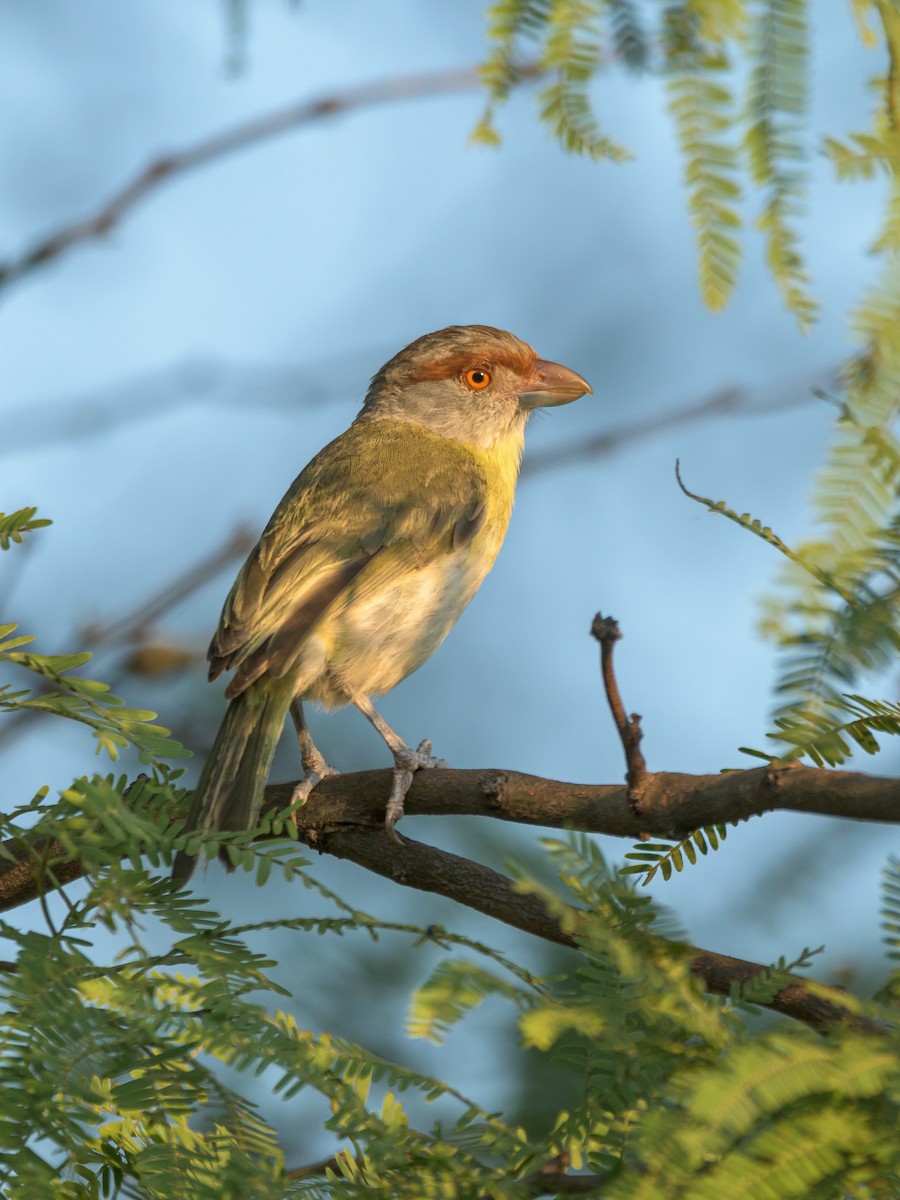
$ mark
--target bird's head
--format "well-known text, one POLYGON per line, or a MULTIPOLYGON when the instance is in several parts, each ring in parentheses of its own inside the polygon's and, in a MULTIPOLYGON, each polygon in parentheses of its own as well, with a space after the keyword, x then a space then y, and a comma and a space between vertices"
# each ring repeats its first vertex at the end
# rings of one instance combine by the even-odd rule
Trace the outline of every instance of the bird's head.
POLYGON ((528 417, 534 409, 566 404, 592 391, 588 383, 571 369, 540 358, 531 346, 505 331, 487 326, 453 326, 419 337, 392 358, 374 375, 363 405, 363 416, 406 420, 426 426, 433 432, 487 449, 510 434, 521 436, 528 417))

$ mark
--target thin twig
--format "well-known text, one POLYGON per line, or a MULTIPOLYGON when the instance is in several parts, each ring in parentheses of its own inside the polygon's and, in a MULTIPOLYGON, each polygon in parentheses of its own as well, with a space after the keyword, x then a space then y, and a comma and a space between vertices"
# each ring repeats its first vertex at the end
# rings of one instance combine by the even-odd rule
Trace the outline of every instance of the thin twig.
POLYGON ((617 621, 611 617, 605 618, 597 612, 592 623, 591 634, 600 643, 601 671, 607 701, 621 740, 626 760, 626 780, 628 784, 629 798, 635 813, 639 813, 649 774, 640 746, 642 740, 641 717, 636 712, 627 717, 621 699, 613 665, 613 652, 615 644, 622 636, 617 621))
MULTIPOLYGON (((196 143, 160 156, 143 168, 126 184, 120 188, 93 214, 64 226, 37 241, 17 256, 0 264, 0 289, 64 254, 77 244, 101 238, 114 229, 129 212, 164 183, 222 158, 280 135, 334 116, 389 103, 481 89, 484 85, 477 66, 396 77, 335 92, 311 100, 295 103, 220 131, 196 143)), ((516 71, 516 83, 535 80, 544 73, 538 63, 523 63, 516 71)))

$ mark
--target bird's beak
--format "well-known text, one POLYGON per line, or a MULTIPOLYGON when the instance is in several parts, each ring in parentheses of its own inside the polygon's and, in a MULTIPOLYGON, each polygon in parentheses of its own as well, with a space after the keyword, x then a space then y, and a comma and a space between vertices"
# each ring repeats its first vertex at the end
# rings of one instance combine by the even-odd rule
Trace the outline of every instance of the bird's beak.
POLYGON ((524 390, 518 393, 520 406, 527 411, 538 408, 563 405, 571 402, 586 394, 593 394, 592 389, 585 379, 570 369, 557 363, 537 358, 532 376, 524 390))

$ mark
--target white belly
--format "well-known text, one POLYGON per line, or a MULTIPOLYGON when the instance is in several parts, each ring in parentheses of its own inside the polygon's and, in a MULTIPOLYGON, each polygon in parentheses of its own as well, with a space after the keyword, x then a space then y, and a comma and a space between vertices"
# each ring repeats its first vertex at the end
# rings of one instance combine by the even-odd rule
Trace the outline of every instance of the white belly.
POLYGON ((348 703, 339 686, 369 696, 382 695, 423 664, 440 645, 475 592, 492 564, 492 557, 450 554, 437 561, 403 574, 371 595, 356 597, 333 616, 326 618, 309 640, 301 656, 298 693, 332 708, 348 703))

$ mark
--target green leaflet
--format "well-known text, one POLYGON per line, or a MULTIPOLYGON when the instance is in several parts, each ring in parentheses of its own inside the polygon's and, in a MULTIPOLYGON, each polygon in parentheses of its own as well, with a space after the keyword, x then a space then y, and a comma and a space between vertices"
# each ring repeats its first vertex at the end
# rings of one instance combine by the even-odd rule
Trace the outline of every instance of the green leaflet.
POLYGON ((666 882, 671 878, 672 872, 682 872, 686 861, 695 866, 698 852, 704 857, 710 850, 716 851, 727 835, 727 825, 717 824, 695 830, 676 842, 660 841, 636 842, 632 850, 625 855, 628 864, 619 869, 621 875, 641 875, 641 885, 646 887, 659 872, 666 882))
POLYGON ((22 534, 53 524, 49 519, 34 518, 37 511, 37 507, 29 507, 14 512, 10 514, 0 513, 0 550, 8 550, 11 543, 21 543, 23 539, 22 534))
POLYGON ((18 648, 33 641, 30 636, 10 637, 17 627, 13 625, 0 626, 0 666, 14 666, 29 671, 42 681, 46 690, 11 691, 7 685, 0 685, 0 713, 29 710, 44 712, 70 719, 90 728, 97 743, 97 754, 104 750, 114 762, 122 750, 132 747, 137 750, 142 763, 149 764, 158 759, 173 759, 189 757, 189 752, 171 737, 168 730, 154 723, 156 714, 152 711, 127 708, 119 698, 110 693, 106 683, 71 674, 91 659, 90 653, 43 655, 24 651, 18 648))

